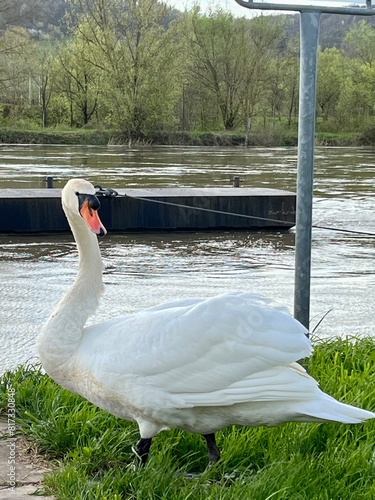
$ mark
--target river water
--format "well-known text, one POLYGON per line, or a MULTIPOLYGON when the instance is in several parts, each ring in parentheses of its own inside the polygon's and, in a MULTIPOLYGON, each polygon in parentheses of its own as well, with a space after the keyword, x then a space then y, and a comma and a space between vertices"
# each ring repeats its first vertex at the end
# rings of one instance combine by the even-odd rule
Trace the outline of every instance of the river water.
MULTIPOLYGON (((100 242, 106 268, 104 277, 106 290, 97 313, 90 323, 127 313, 171 299, 192 296, 209 296, 233 290, 250 291, 268 296, 292 310, 294 279, 294 234, 293 230, 285 232, 219 232, 131 234, 110 234, 100 242)), ((54 176, 55 187, 62 187, 70 177, 82 177, 106 187, 207 187, 230 186, 233 175, 240 175, 243 186, 262 187, 295 190, 297 154, 296 148, 250 148, 150 147, 130 150, 121 146, 99 147, 43 146, 0 146, 0 188, 33 188, 45 186, 45 177, 54 176)), ((39 330, 56 303, 72 282, 77 268, 77 255, 71 235, 66 234, 48 235, 0 235, 1 304, 0 337, 0 372, 29 361, 37 361, 36 340, 39 330)), ((375 308, 375 238, 370 236, 314 229, 312 254, 311 329, 330 311, 314 333, 318 337, 375 334, 373 315, 375 308)), ((367 148, 316 148, 315 160, 314 223, 323 226, 375 232, 375 150, 367 148)))

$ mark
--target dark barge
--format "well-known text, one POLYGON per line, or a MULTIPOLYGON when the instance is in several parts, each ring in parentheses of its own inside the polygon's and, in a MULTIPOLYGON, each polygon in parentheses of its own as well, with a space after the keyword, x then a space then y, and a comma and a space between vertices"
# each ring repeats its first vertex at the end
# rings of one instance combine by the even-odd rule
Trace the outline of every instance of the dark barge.
MULTIPOLYGON (((228 188, 161 188, 139 189, 116 189, 118 195, 113 197, 100 195, 101 205, 101 219, 109 231, 146 231, 240 229, 256 230, 269 229, 288 229, 295 225, 295 211, 296 197, 293 192, 267 188, 232 187, 228 188)), ((52 189, 0 189, 0 233, 24 233, 69 231, 68 225, 61 207, 61 190, 52 189)))

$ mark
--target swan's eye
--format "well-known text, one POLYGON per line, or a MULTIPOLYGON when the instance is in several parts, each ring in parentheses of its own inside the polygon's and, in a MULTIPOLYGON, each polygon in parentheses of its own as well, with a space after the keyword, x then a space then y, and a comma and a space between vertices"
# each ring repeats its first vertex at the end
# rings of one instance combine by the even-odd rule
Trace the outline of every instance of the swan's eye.
POLYGON ((81 210, 82 206, 86 203, 88 203, 88 206, 90 210, 95 210, 95 211, 99 210, 100 206, 100 202, 98 198, 94 195, 88 194, 77 193, 79 192, 75 193, 77 194, 79 202, 79 210, 81 210))
POLYGON ((94 195, 88 195, 88 199, 90 207, 94 210, 99 210, 100 206, 100 202, 98 198, 94 195))

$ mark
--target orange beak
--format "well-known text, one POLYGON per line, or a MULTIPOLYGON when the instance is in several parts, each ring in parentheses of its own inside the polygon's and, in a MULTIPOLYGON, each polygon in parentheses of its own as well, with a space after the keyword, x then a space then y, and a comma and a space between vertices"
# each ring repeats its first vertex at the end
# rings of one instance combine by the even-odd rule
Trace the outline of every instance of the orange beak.
POLYGON ((107 232, 99 217, 97 210, 91 208, 88 199, 82 205, 80 209, 80 213, 86 222, 91 231, 103 237, 107 232))

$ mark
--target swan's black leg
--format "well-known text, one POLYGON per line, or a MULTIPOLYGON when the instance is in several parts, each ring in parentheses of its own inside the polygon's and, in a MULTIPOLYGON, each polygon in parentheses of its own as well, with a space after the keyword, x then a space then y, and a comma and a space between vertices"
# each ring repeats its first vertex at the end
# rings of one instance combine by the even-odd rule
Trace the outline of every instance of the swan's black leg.
POLYGON ((147 460, 152 442, 152 438, 142 438, 137 442, 136 447, 136 452, 141 461, 143 467, 145 465, 147 460))
POLYGON ((203 435, 206 441, 208 449, 209 462, 212 464, 217 462, 220 458, 220 452, 216 444, 215 435, 216 434, 213 433, 209 434, 203 435))

